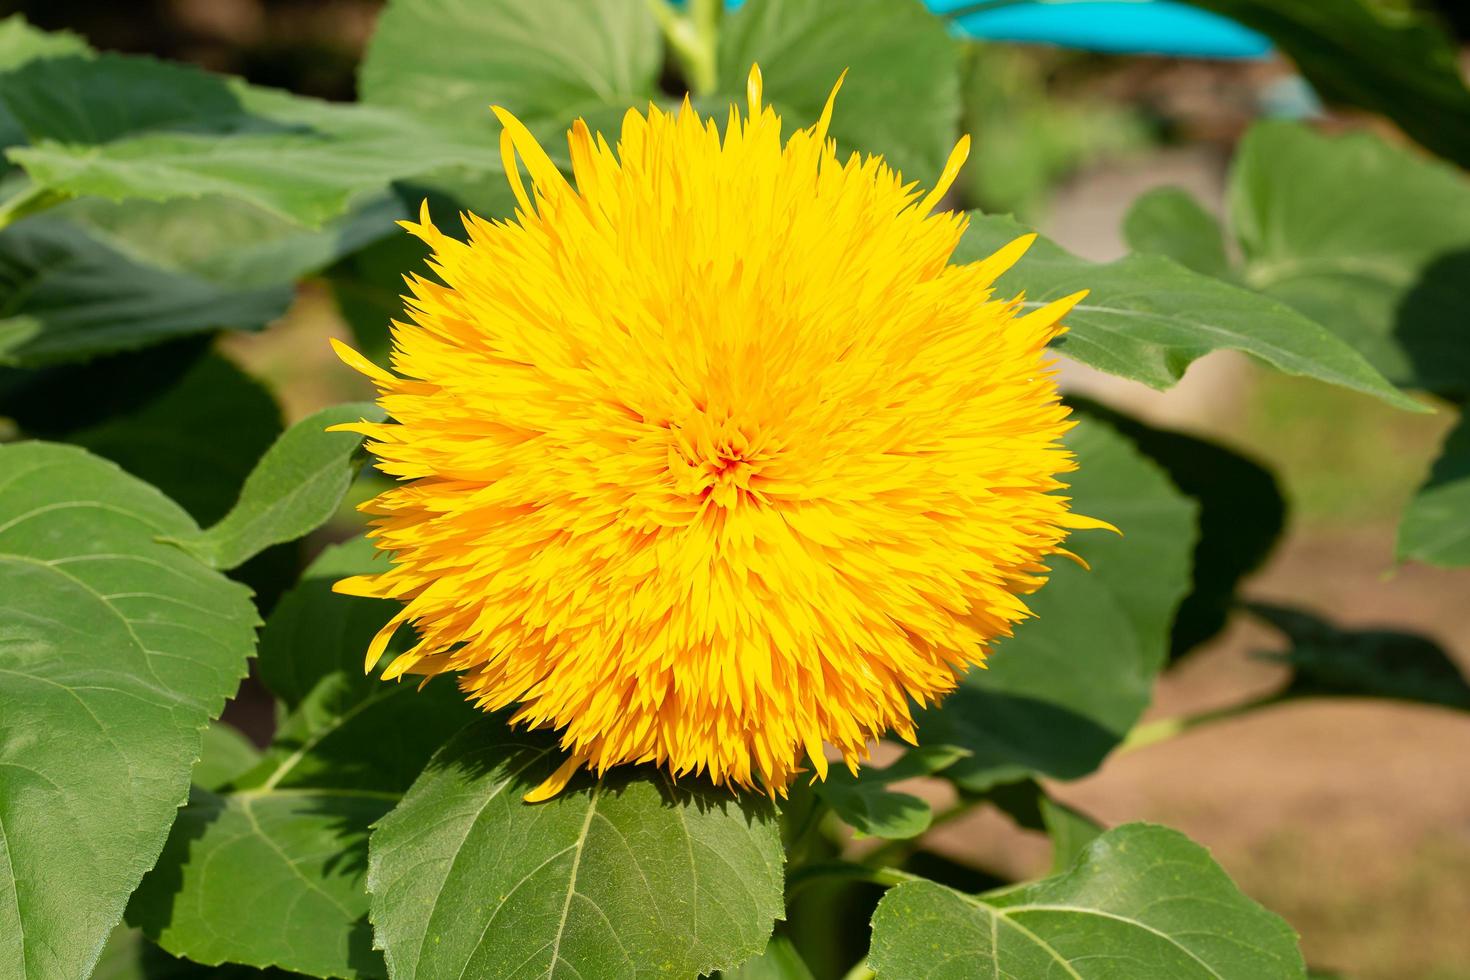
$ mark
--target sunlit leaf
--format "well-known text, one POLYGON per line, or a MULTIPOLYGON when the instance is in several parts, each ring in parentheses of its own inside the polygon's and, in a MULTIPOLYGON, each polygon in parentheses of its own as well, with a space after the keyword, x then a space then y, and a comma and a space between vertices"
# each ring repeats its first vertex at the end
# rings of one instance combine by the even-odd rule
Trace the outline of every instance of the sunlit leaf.
POLYGON ((1427 480, 1407 507, 1399 530, 1398 553, 1400 558, 1416 560, 1443 567, 1470 566, 1470 423, 1463 417, 1447 438, 1427 480))

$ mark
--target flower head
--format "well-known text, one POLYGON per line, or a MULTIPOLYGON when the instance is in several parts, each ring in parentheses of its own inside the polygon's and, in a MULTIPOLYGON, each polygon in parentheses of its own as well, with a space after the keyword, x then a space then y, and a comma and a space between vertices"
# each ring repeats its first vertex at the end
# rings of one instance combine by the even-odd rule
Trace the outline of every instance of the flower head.
POLYGON ((751 72, 747 116, 732 106, 724 132, 691 109, 626 114, 616 150, 579 120, 570 131, 571 184, 519 121, 498 107, 506 168, 520 206, 513 221, 465 216, 466 242, 442 234, 424 214, 407 228, 432 247, 435 280, 411 278, 407 322, 394 324, 391 374, 343 347, 342 356, 377 382, 390 423, 359 423, 382 470, 402 482, 365 504, 391 567, 339 583, 339 591, 404 603, 367 653, 371 668, 400 624, 414 625, 418 640, 383 675, 455 673, 465 694, 488 711, 513 707, 515 724, 558 729, 568 762, 528 800, 555 794, 577 769, 644 761, 778 794, 806 764, 825 777, 828 744, 855 770, 871 741, 890 731, 912 741, 911 707, 936 701, 1029 611, 1021 597, 1041 585, 1068 529, 1095 523, 1069 515, 1058 477, 1074 465, 1060 441, 1069 424, 1043 350, 1077 296, 1022 314, 1021 300, 992 296, 993 281, 1026 251, 1027 237, 972 265, 948 265, 967 219, 935 209, 968 152, 962 139, 935 187, 923 194, 874 156, 840 158, 827 134, 832 99, 816 124, 781 141, 781 119, 762 102, 759 70, 751 72))

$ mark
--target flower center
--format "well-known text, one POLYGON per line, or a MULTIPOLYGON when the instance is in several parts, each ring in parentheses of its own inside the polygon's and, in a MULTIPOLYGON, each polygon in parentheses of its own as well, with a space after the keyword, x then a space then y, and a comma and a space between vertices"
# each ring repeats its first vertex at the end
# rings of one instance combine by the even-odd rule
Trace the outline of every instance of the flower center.
POLYGON ((682 423, 670 423, 669 469, 680 493, 698 497, 719 507, 731 507, 742 501, 763 502, 762 470, 775 454, 764 447, 767 442, 758 431, 729 419, 717 420, 701 412, 682 423))

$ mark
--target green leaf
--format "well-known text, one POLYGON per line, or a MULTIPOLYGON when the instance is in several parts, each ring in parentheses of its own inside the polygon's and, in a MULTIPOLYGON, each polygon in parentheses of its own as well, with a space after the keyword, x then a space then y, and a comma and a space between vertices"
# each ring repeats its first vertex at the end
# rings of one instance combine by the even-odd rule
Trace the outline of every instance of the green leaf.
POLYGON ((214 568, 232 569, 272 545, 298 539, 324 523, 335 512, 357 470, 357 453, 363 437, 355 432, 326 432, 329 426, 368 419, 381 420, 383 411, 369 403, 349 403, 319 411, 290 427, 266 453, 245 482, 235 507, 218 523, 207 530, 172 540, 214 568))
POLYGON ((433 124, 413 114, 372 106, 330 103, 254 86, 186 66, 136 56, 104 55, 33 60, 0 75, 0 102, 23 127, 32 145, 8 150, 8 156, 25 170, 39 190, 63 194, 160 201, 219 194, 313 227, 345 211, 355 195, 383 190, 394 180, 454 167, 496 171, 502 164, 481 140, 462 139, 458 128, 433 124))
POLYGON ((0 445, 0 764, 0 976, 67 977, 87 974, 131 892, 161 850, 201 749, 201 731, 237 687, 254 646, 255 612, 246 590, 157 538, 190 534, 196 527, 185 512, 157 491, 77 448, 41 443, 0 445))
POLYGON ((398 807, 377 826, 371 839, 369 880, 374 930, 396 980, 461 976, 624 979, 656 973, 685 977, 731 968, 763 951, 782 908, 782 852, 774 809, 766 802, 686 779, 677 786, 665 772, 620 765, 595 783, 584 774, 546 804, 525 804, 521 797, 553 772, 562 760, 553 740, 508 731, 500 719, 490 719, 455 738, 438 754, 398 807))
POLYGON ((374 363, 387 363, 390 346, 390 322, 405 317, 404 277, 411 274, 430 275, 427 261, 430 250, 422 241, 406 233, 385 237, 379 242, 348 257, 328 271, 328 280, 340 311, 352 332, 355 347, 374 363))
POLYGON ((960 47, 941 21, 913 0, 750 0, 728 16, 721 27, 718 56, 721 102, 735 101, 743 106, 746 80, 753 63, 761 65, 766 99, 776 107, 789 128, 811 125, 819 117, 830 90, 844 70, 849 71, 834 110, 830 131, 843 155, 853 151, 881 154, 907 177, 930 185, 939 174, 957 140, 960 109, 959 77, 960 47))
POLYGON ((1135 200, 1125 218, 1123 232, 1129 248, 1136 252, 1165 256, 1198 273, 1228 280, 1233 276, 1224 244, 1223 230, 1218 219, 1203 208, 1191 194, 1177 187, 1163 187, 1146 193, 1135 200))
POLYGON ((1382 373, 1396 384, 1459 395, 1470 395, 1470 351, 1461 328, 1470 298, 1470 181, 1461 173, 1364 133, 1327 138, 1297 124, 1259 123, 1242 142, 1234 164, 1229 190, 1232 229, 1244 258, 1243 278, 1250 286, 1290 304, 1355 347, 1382 373))
POLYGON ((1251 602, 1249 609, 1284 634, 1291 644, 1286 653, 1265 655, 1292 668, 1292 679, 1285 692, 1286 696, 1362 696, 1391 698, 1470 710, 1470 684, 1455 662, 1437 643, 1423 636, 1389 630, 1344 630, 1302 610, 1251 602))
POLYGON ((1363 108, 1389 116, 1416 140, 1441 155, 1470 168, 1470 100, 1455 43, 1426 17, 1412 10, 1412 5, 1383 3, 1376 0, 1186 0, 1267 34, 1292 58, 1316 90, 1328 102, 1363 108))
POLYGON ((1033 883, 980 896, 967 895, 930 882, 905 882, 887 892, 874 915, 870 964, 880 976, 916 980, 967 980, 978 976, 1070 977, 1074 980, 1252 980, 1305 978, 1305 969, 1293 931, 1286 923, 1242 894, 1204 849, 1177 832, 1148 824, 1130 824, 1105 833, 1090 845, 1069 872, 1033 883))
POLYGON ((237 287, 208 280, 189 272, 168 270, 131 257, 66 219, 46 212, 0 230, 0 365, 43 365, 129 350, 219 328, 258 329, 283 315, 294 295, 289 283, 237 287))
POLYGON ((281 430, 279 407, 267 389, 219 354, 210 354, 199 360, 182 378, 139 409, 70 435, 67 440, 114 462, 168 494, 202 524, 218 520, 230 509, 241 484, 281 430))
POLYGON ((1079 401, 1079 409, 1114 426, 1164 469, 1171 482, 1200 505, 1199 526, 1200 534, 1192 562, 1193 588, 1178 609, 1171 637, 1171 656, 1178 658, 1222 631, 1234 606, 1237 588, 1244 577, 1262 565, 1286 526, 1286 503, 1270 471, 1234 450, 1185 433, 1153 428, 1096 403, 1079 401))
POLYGON ((663 63, 662 46, 647 0, 482 0, 472 5, 451 0, 391 0, 382 14, 360 69, 359 88, 364 102, 404 109, 449 123, 496 155, 499 126, 487 107, 502 105, 539 133, 552 157, 566 160, 564 130, 579 115, 610 137, 625 111, 656 98, 658 76, 663 63))
POLYGON ((137 930, 118 928, 109 940, 90 980, 287 980, 300 975, 277 970, 262 971, 251 967, 235 965, 212 967, 173 957, 145 939, 137 930))
MULTIPOLYGON (((15 14, 0 20, 0 73, 11 70, 29 61, 42 58, 64 57, 86 52, 88 48, 84 40, 73 34, 62 32, 51 33, 38 30, 30 26, 21 15, 15 14)), ((26 139, 22 128, 0 101, 0 149, 22 142, 26 139)))
POLYGON ((427 685, 388 683, 363 674, 362 659, 367 640, 395 610, 395 604, 330 594, 330 580, 368 570, 373 547, 363 540, 327 551, 276 607, 262 635, 259 670, 266 682, 287 691, 290 712, 256 765, 210 793, 197 792, 182 813, 166 850, 129 907, 129 919, 171 952, 211 965, 227 961, 286 968, 319 976, 384 977, 382 957, 372 947, 364 882, 368 827, 395 804, 434 753, 454 733, 481 715, 446 678, 427 685))
POLYGON ((928 803, 913 795, 889 790, 894 783, 942 771, 968 755, 967 750, 945 745, 911 747, 898 761, 883 769, 864 766, 856 777, 844 768, 834 768, 824 781, 815 785, 814 790, 840 818, 854 829, 856 837, 874 836, 889 839, 905 839, 919 836, 928 829, 932 820, 932 812, 928 803))
POLYGON ((1013 637, 997 643, 984 670, 972 670, 948 699, 921 717, 919 743, 958 745, 973 752, 942 774, 971 793, 1035 774, 1073 779, 1093 771, 1130 729, 1148 703, 1154 678, 1165 663, 1174 611, 1189 586, 1189 559, 1195 542, 1195 506, 1169 483, 1163 472, 1118 433, 1085 417, 1067 438, 1080 466, 1071 477, 1075 512, 1112 522, 1123 537, 1096 530, 1072 536, 1067 545, 1091 564, 1090 572, 1063 558, 1052 561, 1051 581, 1026 600, 1036 617, 1018 626, 1013 637))
POLYGON ((1399 530, 1398 555, 1401 559, 1416 560, 1441 567, 1457 567, 1470 565, 1470 424, 1463 415, 1447 438, 1427 480, 1407 507, 1399 530))
MULTIPOLYGON (((1194 360, 1216 349, 1232 349, 1255 355, 1285 373, 1306 376, 1376 396, 1399 407, 1422 412, 1420 404, 1393 388, 1355 351, 1322 327, 1285 305, 1248 290, 1192 272, 1164 257, 1135 255, 1107 264, 1096 264, 1077 258, 1046 239, 1039 239, 1015 267, 998 280, 997 295, 1026 294, 1025 308, 1035 308, 1085 289, 1090 293, 1067 317, 1069 332, 1054 345, 1057 350, 1090 366, 1161 389, 1174 385, 1194 360)), ((957 264, 982 259, 1028 231, 1008 217, 972 214, 970 227, 952 258, 957 264)))
POLYGON ((217 721, 204 730, 201 758, 192 771, 192 784, 207 790, 216 790, 258 765, 260 760, 260 753, 249 739, 233 726, 217 721))
POLYGON ((764 953, 756 959, 751 960, 732 970, 726 970, 719 974, 721 980, 816 980, 789 938, 780 934, 773 936, 764 953))

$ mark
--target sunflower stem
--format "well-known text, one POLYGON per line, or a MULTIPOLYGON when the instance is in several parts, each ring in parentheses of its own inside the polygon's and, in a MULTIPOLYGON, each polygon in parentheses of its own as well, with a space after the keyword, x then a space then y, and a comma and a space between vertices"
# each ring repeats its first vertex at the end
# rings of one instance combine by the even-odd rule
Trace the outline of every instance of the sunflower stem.
POLYGON ((866 883, 889 887, 908 881, 922 881, 922 877, 895 867, 874 867, 847 861, 835 860, 805 865, 788 871, 786 887, 786 898, 788 906, 796 894, 818 881, 831 879, 866 883))
POLYGON ((1185 715, 1166 718, 1135 726, 1129 733, 1116 751, 1120 753, 1133 751, 1166 741, 1200 726, 1233 718, 1252 711, 1278 704, 1289 698, 1284 692, 1277 692, 1259 698, 1193 715, 1185 715))
POLYGON ((719 23, 723 9, 722 0, 689 0, 687 14, 682 13, 668 0, 648 0, 648 5, 670 48, 692 95, 699 96, 713 92, 717 83, 717 48, 719 23))

